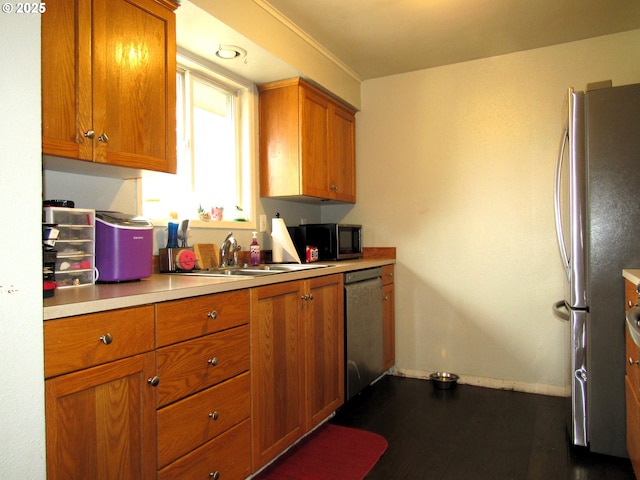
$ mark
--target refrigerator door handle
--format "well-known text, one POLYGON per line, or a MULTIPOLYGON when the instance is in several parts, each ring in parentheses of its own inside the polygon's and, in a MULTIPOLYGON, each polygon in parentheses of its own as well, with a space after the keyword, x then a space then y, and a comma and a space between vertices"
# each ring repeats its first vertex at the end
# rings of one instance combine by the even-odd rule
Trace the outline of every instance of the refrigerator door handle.
POLYGON ((552 308, 554 316, 562 320, 566 321, 570 321, 570 316, 566 306, 565 300, 561 300, 554 303, 552 308))
POLYGON ((563 231, 561 205, 561 186, 562 168, 566 145, 568 144, 569 138, 568 126, 564 131, 562 142, 558 158, 556 164, 554 194, 554 203, 556 230, 557 239, 560 251, 562 261, 567 281, 570 281, 570 268, 563 231))

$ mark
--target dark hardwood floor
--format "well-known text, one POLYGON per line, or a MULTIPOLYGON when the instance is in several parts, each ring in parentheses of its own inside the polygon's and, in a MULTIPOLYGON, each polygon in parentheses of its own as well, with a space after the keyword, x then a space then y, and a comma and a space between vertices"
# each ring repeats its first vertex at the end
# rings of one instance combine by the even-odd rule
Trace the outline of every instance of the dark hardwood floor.
POLYGON ((390 376, 386 376, 342 407, 330 422, 376 432, 387 438, 389 446, 382 458, 367 476, 365 480, 426 479, 459 480, 545 479, 606 480, 631 480, 635 478, 629 460, 590 453, 586 449, 569 446, 565 422, 570 414, 569 399, 463 385, 451 390, 435 390, 430 381, 390 376))

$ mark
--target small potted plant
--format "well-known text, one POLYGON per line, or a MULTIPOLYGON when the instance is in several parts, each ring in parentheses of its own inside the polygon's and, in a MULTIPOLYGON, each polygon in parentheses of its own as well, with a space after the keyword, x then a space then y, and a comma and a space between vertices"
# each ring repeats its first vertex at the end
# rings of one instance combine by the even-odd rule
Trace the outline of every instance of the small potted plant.
POLYGON ((205 221, 207 222, 211 220, 211 215, 207 211, 203 209, 202 205, 199 205, 198 211, 198 215, 200 219, 200 220, 205 221))

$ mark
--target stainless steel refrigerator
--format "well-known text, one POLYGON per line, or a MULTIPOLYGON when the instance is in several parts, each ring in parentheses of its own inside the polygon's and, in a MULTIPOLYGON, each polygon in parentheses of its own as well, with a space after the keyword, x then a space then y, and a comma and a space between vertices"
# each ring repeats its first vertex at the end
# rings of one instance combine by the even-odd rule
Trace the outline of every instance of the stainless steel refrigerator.
POLYGON ((625 392, 625 325, 623 268, 640 268, 640 84, 613 87, 600 85, 594 89, 587 88, 586 92, 568 90, 568 119, 556 168, 555 181, 555 207, 557 236, 566 277, 565 298, 554 305, 554 315, 570 322, 572 402, 571 439, 575 445, 587 446, 593 452, 626 457, 625 392))

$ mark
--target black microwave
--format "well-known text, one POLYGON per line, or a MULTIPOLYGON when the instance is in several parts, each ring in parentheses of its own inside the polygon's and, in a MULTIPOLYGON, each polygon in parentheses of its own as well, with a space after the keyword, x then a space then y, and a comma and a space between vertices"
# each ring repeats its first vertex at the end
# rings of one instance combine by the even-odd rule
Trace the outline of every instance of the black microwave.
POLYGON ((318 261, 324 261, 353 259, 357 259, 362 257, 362 225, 356 225, 329 223, 324 223, 320 224, 307 224, 294 227, 289 229, 293 242, 301 259, 306 259, 306 248, 309 246, 318 248, 318 261))

